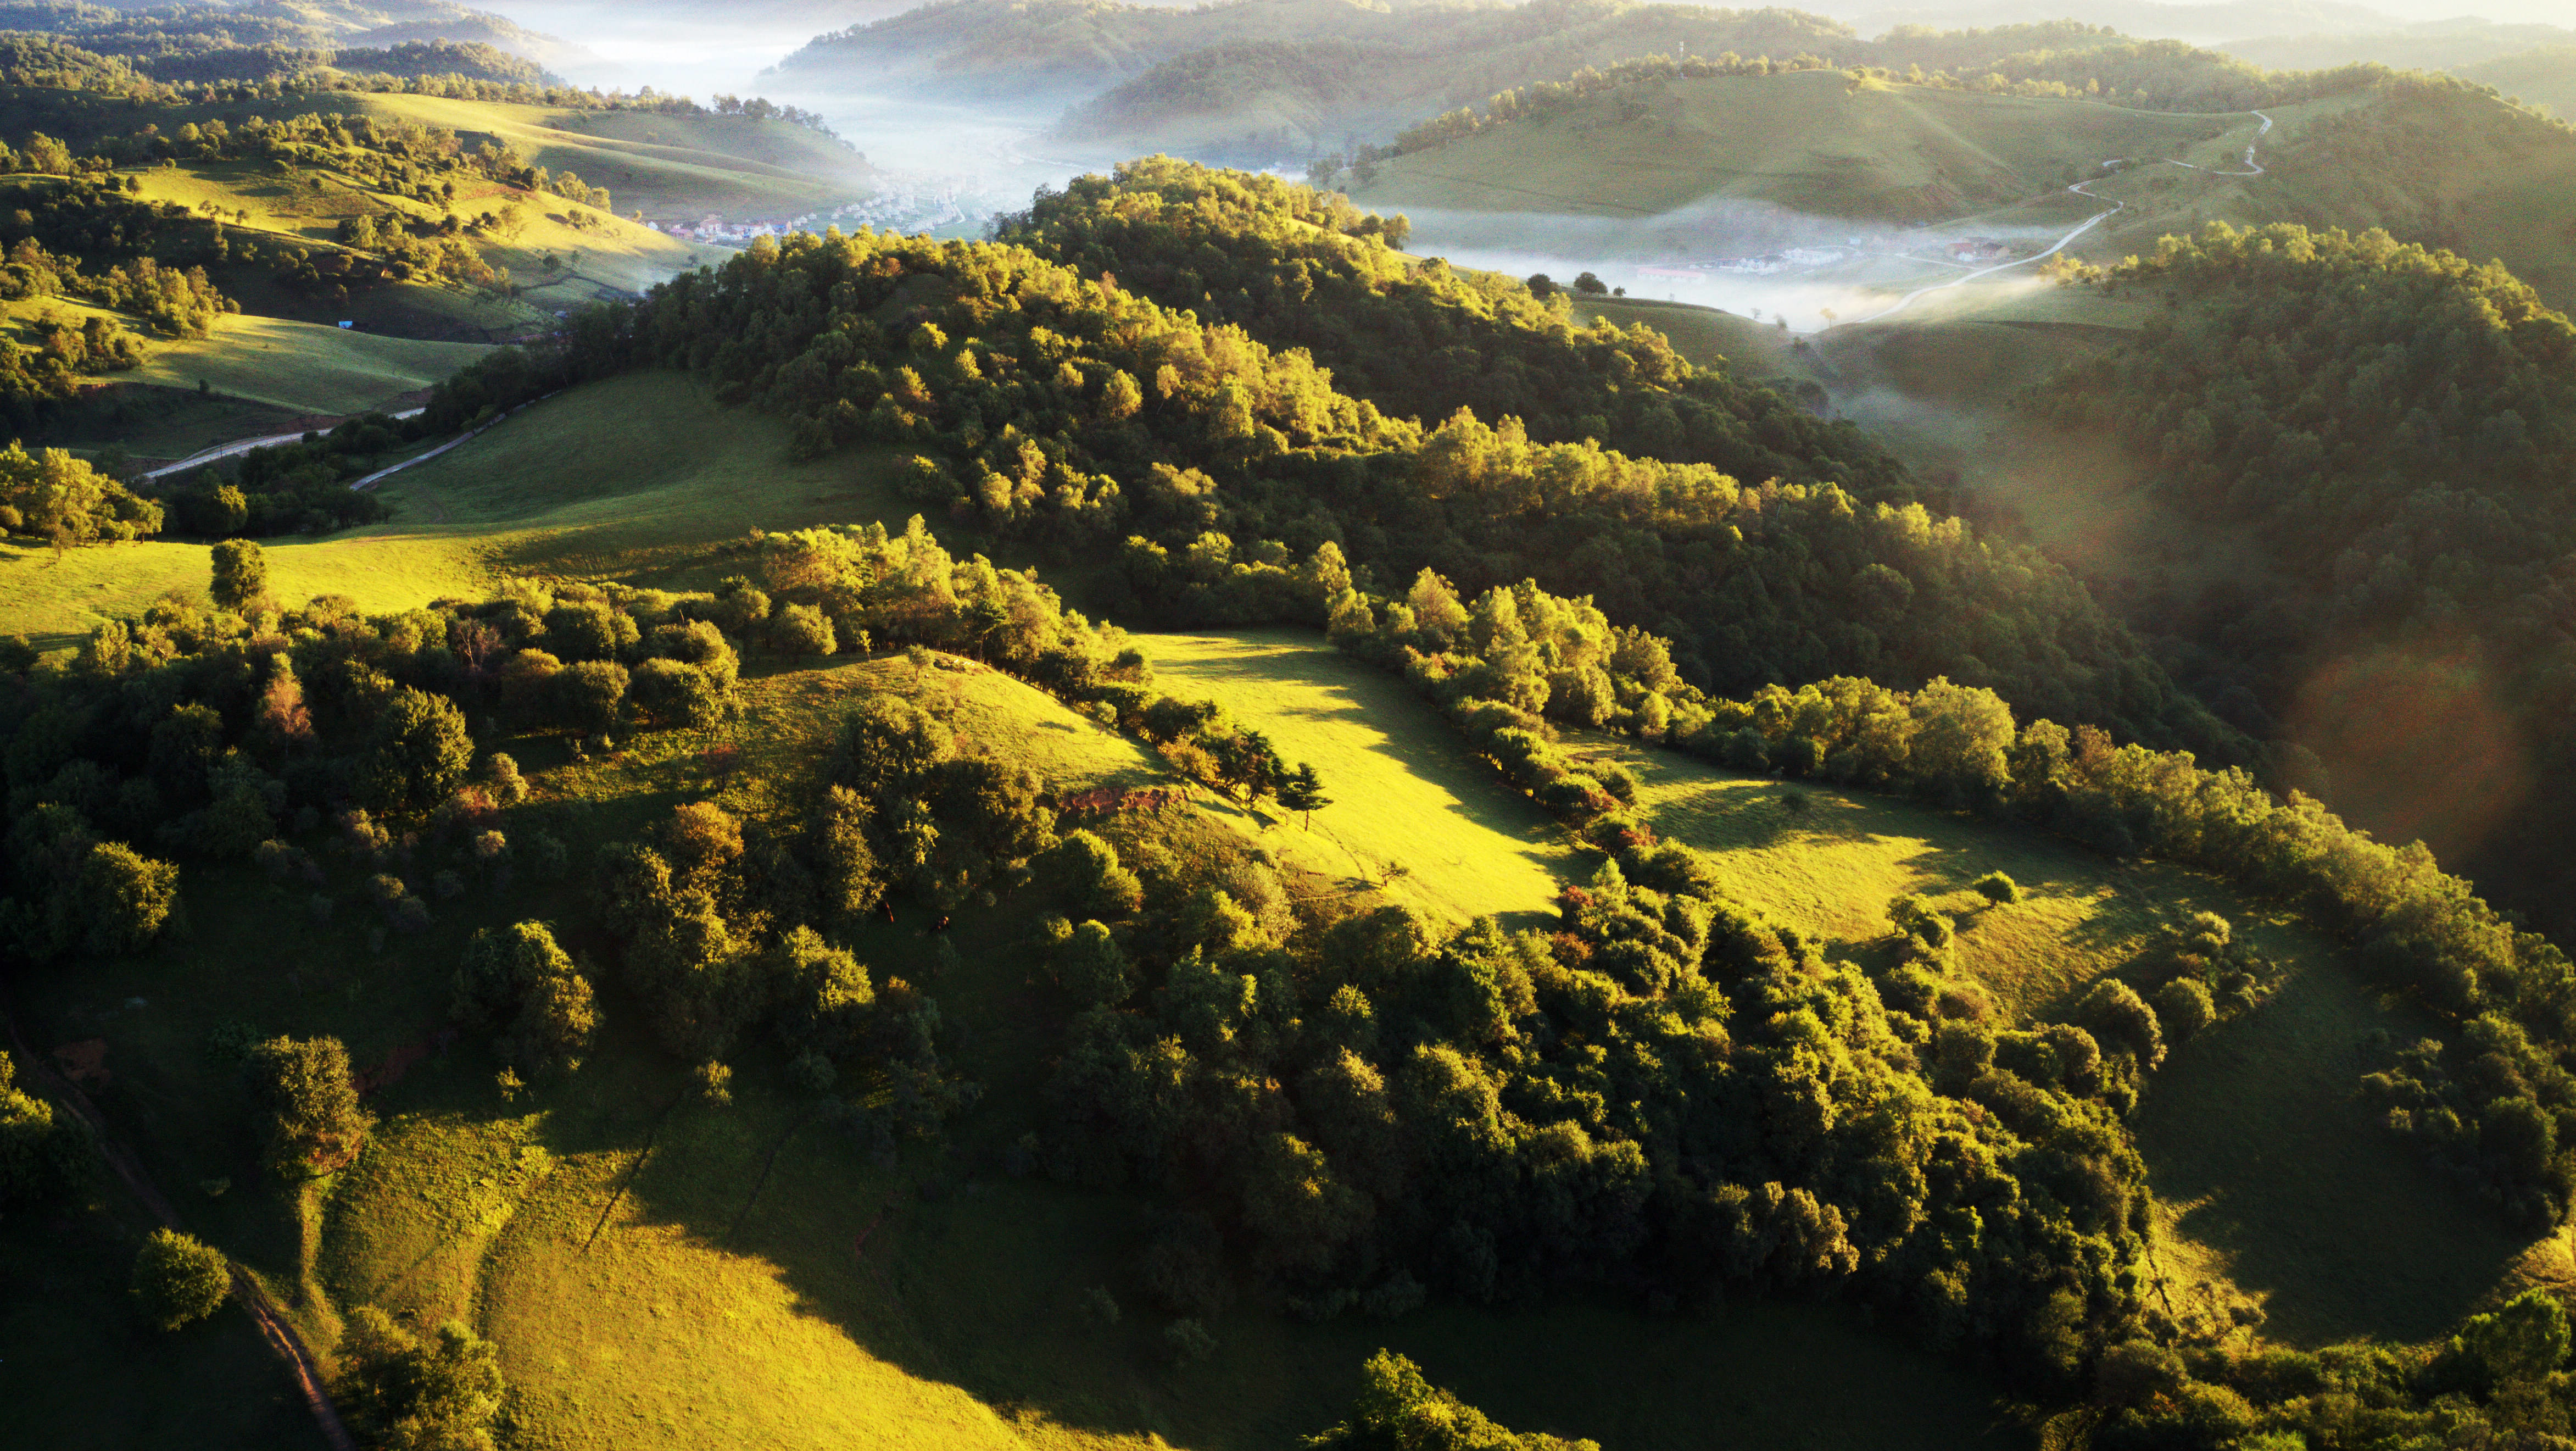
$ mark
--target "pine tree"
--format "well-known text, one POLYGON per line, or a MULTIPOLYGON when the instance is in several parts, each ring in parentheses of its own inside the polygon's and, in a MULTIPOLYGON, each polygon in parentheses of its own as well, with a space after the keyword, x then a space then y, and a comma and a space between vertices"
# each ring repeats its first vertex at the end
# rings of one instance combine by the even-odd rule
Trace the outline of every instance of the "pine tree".
POLYGON ((1305 819, 1305 825, 1311 830, 1311 811, 1332 805, 1332 800, 1325 792, 1315 767, 1310 763, 1301 763, 1278 787, 1277 798, 1283 808, 1301 813, 1305 819))

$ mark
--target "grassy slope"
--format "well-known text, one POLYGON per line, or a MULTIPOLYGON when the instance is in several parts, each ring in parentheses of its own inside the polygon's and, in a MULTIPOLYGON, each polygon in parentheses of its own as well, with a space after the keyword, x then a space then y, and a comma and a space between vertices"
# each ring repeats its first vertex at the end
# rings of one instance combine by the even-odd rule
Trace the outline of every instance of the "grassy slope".
MULTIPOLYGON (((960 966, 943 978, 918 912, 862 928, 853 945, 877 976, 923 981, 961 1030, 955 1061, 990 1090, 949 1154, 870 1163, 780 1084, 770 1048, 741 1051, 733 1111, 678 1105, 679 1069, 638 1038, 638 1008, 609 985, 606 1039, 581 1076, 503 1105, 476 1043, 425 1060, 376 1100, 385 1120, 368 1155, 300 1217, 265 1186, 186 1202, 195 1226, 261 1272, 321 1340, 353 1303, 476 1320, 498 1340, 514 1388, 512 1444, 536 1447, 781 1446, 1277 1447, 1338 1415, 1367 1351, 1391 1343, 1501 1417, 1653 1450, 1709 1444, 2014 1445, 1973 1383, 1818 1306, 1749 1306, 1703 1322, 1576 1305, 1541 1316, 1442 1309, 1394 1322, 1304 1326, 1254 1302, 1217 1317, 1218 1358, 1180 1376, 1159 1367, 1161 1317, 1144 1309, 1128 1268, 1151 1223, 1141 1200, 994 1175, 991 1153, 1036 1123, 1045 1034, 1023 947, 1033 903, 959 917, 960 966), (1092 1285, 1110 1286, 1130 1308, 1118 1328, 1092 1326, 1074 1308, 1092 1285)), ((265 1031, 336 1032, 369 1064, 441 1021, 449 969, 473 927, 534 915, 576 923, 575 888, 522 883, 440 904, 431 930, 368 950, 368 917, 352 902, 321 926, 299 907, 309 888, 273 889, 248 870, 189 868, 195 937, 140 958, 34 975, 23 988, 57 1038, 105 1035, 117 1081, 109 1104, 166 1185, 248 1171, 240 1094, 198 1048, 210 1022, 236 1016, 265 1031)), ((1060 784, 1160 778, 1150 757, 1013 681, 969 667, 915 676, 892 659, 811 671, 755 669, 739 738, 752 761, 717 798, 753 812, 803 800, 822 728, 855 690, 915 690, 963 712, 973 739, 1041 765, 1060 784)), ((577 856, 712 788, 695 766, 706 737, 639 736, 624 759, 571 765, 552 742, 511 741, 539 791, 503 828, 560 831, 577 856)), ((95 1394, 121 1393, 123 1369, 94 1360, 71 1383, 95 1394)), ((327 854, 333 894, 349 898, 364 871, 327 854)), ((1163 822, 1181 835, 1229 828, 1193 816, 1163 822)), ((598 963, 604 944, 576 935, 570 945, 598 963)))
POLYGON ((2466 93, 2374 98, 2358 119, 2404 137, 2399 162, 2384 166, 2377 157, 2361 167, 2312 165, 2298 148, 2299 132, 2290 131, 2273 166, 2278 195, 2263 198, 2266 208, 2256 219, 2288 219, 2355 229, 2384 224, 2403 238, 2448 248, 2478 262, 2496 258, 2560 309, 2576 307, 2576 228, 2570 228, 2565 199, 2576 192, 2576 133, 2549 127, 2496 99, 2466 93))
POLYGON ((1588 99, 1561 116, 1502 128, 1387 162, 1374 183, 1353 190, 1355 201, 1379 208, 1414 206, 1640 217, 1711 199, 1766 201, 1803 213, 1904 221, 1944 218, 2061 187, 2109 156, 2159 155, 2206 140, 2224 119, 2142 113, 2089 103, 2010 99, 1912 87, 1852 87, 1838 71, 1755 78, 1686 80, 1637 85, 1588 99))
POLYGON ((403 394, 428 387, 482 356, 486 347, 473 343, 423 341, 270 317, 241 315, 222 318, 208 339, 179 341, 155 349, 145 366, 131 376, 138 382, 193 389, 201 380, 219 393, 304 413, 347 414, 382 406, 403 394))
MULTIPOLYGON (((758 527, 777 529, 903 516, 907 511, 886 488, 889 460, 869 451, 803 464, 787 462, 783 426, 749 411, 717 409, 698 385, 677 374, 639 374, 590 385, 528 408, 479 438, 379 486, 398 512, 388 523, 323 538, 270 541, 265 547, 274 591, 286 599, 345 592, 371 611, 405 608, 445 594, 481 591, 500 574, 649 577, 690 563, 709 546, 758 527)), ((45 549, 0 545, 0 633, 24 633, 52 647, 67 644, 107 616, 132 613, 169 588, 202 591, 209 574, 207 545, 177 541, 74 551, 58 562, 45 549)))
POLYGON ((1452 745, 1440 715, 1397 680, 1336 652, 1308 631, 1272 630, 1230 634, 1172 634, 1139 638, 1165 690, 1188 698, 1217 698, 1237 718, 1267 733, 1286 759, 1316 764, 1334 804, 1276 834, 1278 848, 1333 876, 1378 881, 1392 862, 1407 869, 1390 887, 1394 894, 1453 918, 1546 912, 1570 855, 1550 819, 1524 798, 1506 791, 1452 745))
POLYGON ((2456 73, 2469 80, 2495 86, 2505 94, 2546 110, 2561 118, 2576 118, 2576 44, 2539 47, 2495 60, 2456 67, 2456 73))

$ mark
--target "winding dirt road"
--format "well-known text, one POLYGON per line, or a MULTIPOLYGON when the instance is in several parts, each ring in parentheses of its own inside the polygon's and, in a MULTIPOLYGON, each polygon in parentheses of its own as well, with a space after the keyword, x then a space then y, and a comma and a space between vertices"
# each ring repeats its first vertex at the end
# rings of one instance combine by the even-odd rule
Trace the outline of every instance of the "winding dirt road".
MULTIPOLYGON (((2067 191, 2098 201, 2110 201, 2111 205, 2068 232, 2047 249, 2032 256, 1968 272, 1957 278, 1909 293, 1880 311, 1835 326, 1850 326, 1879 320, 1901 311, 1923 296, 1957 287, 1994 274, 2038 263, 2062 250, 2126 207, 2126 202, 2104 198, 2091 191, 2091 180, 2069 185, 2067 191)), ((2262 125, 2245 151, 2245 170, 2221 171, 2179 161, 2169 163, 2217 176, 2253 176, 2265 174, 2265 170, 2254 158, 2261 139, 2274 127, 2273 119, 2258 111, 2246 113, 2260 118, 2262 125)))
MULTIPOLYGON (((304 432, 299 431, 242 439, 205 450, 174 463, 143 473, 139 479, 150 480, 201 466, 255 449, 297 443, 305 437, 304 432)), ((388 416, 398 420, 416 416, 425 410, 420 407, 388 416)))

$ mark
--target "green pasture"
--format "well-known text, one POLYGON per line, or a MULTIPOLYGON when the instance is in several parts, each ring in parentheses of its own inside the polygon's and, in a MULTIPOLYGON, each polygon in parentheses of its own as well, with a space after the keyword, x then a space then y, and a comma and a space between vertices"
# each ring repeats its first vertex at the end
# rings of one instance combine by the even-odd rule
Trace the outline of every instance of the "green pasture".
POLYGON ((185 339, 157 345, 134 381, 192 390, 202 382, 215 392, 300 413, 342 415, 389 407, 449 376, 489 351, 481 344, 419 340, 274 317, 235 315, 220 319, 208 339, 185 339))
POLYGON ((1315 764, 1334 803, 1313 815, 1311 828, 1294 817, 1270 833, 1282 850, 1333 877, 1383 883, 1397 867, 1389 891, 1453 918, 1546 911, 1571 858, 1552 819, 1470 757, 1436 709, 1419 699, 1404 682, 1336 651, 1308 630, 1139 636, 1163 690, 1189 699, 1214 698, 1241 722, 1266 733, 1286 760, 1315 764))
MULTIPOLYGON (((356 896, 366 871, 314 843, 337 910, 315 921, 309 884, 278 888, 244 867, 187 867, 191 934, 139 957, 24 974, 33 1031, 52 1042, 104 1037, 113 1079, 103 1101, 193 1227, 260 1274, 326 1351, 348 1309, 371 1302, 424 1323, 462 1316, 497 1340, 513 1390, 505 1413, 511 1444, 543 1448, 808 1447, 1272 1448, 1318 1430, 1344 1412, 1363 1356, 1389 1344, 1506 1421, 1644 1449, 1858 1443, 1898 1449, 2029 1445, 1974 1380, 1822 1306, 1748 1304, 1709 1318, 1661 1318, 1580 1302, 1541 1312, 1439 1308, 1396 1321, 1301 1325, 1259 1292, 1214 1319, 1215 1359, 1173 1371, 1131 1265, 1153 1226, 1145 1200, 1000 1173, 996 1150, 1041 1123, 1046 1048, 1063 1007, 1031 970, 1032 902, 958 916, 947 969, 917 908, 859 928, 850 943, 876 976, 920 983, 954 1026, 952 1063, 988 1090, 945 1149, 872 1160, 785 1084, 772 1046, 741 1047, 732 1109, 681 1101, 681 1068, 650 1044, 602 941, 579 930, 578 885, 472 880, 419 937, 384 936, 356 896), (430 1052, 372 1099, 382 1124, 359 1162, 298 1197, 256 1180, 242 1091, 205 1044, 214 1023, 345 1038, 361 1067, 428 1038, 443 1022, 449 975, 472 929, 532 916, 556 920, 603 983, 604 1038, 582 1072, 504 1101, 477 1040, 430 1052), (1080 1302, 1099 1286, 1125 1307, 1115 1327, 1084 1319, 1080 1302), (236 1182, 221 1198, 185 1188, 222 1175, 236 1182)), ((966 662, 885 659, 808 670, 758 664, 746 677, 746 718, 721 732, 636 736, 621 754, 572 762, 552 740, 507 740, 535 788, 500 824, 515 839, 555 831, 577 859, 694 798, 757 814, 810 800, 826 728, 849 699, 872 689, 910 693, 959 720, 971 743, 1042 765, 1058 787, 1169 779, 1146 753, 1014 681, 966 662), (748 764, 725 782, 706 775, 705 749, 739 743, 748 764)), ((65 1354, 46 1398, 61 1403, 65 1384, 121 1394, 149 1369, 65 1354)), ((1153 822, 1177 846, 1226 824, 1190 811, 1153 822)), ((451 865, 436 846, 412 863, 417 875, 451 865)), ((264 1416, 266 1403, 236 1386, 229 1403, 264 1416)), ((136 1444, 119 1427, 83 1444, 136 1444)))

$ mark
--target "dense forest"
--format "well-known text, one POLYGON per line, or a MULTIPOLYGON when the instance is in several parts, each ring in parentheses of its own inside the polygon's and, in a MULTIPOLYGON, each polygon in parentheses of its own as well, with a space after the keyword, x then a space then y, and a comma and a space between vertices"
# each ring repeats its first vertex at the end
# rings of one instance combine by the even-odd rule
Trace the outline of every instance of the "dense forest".
POLYGON ((556 80, 523 56, 543 42, 499 16, 447 5, 425 23, 368 26, 334 5, 249 4, 234 6, 170 5, 107 7, 74 0, 8 0, 0 5, 0 30, 53 37, 63 45, 120 62, 149 82, 285 79, 333 69, 352 75, 430 76, 535 86, 556 80))
MULTIPOLYGON (((721 268, 674 279, 640 306, 577 319, 567 353, 509 385, 543 392, 549 380, 647 364, 708 371, 725 400, 756 403, 792 418, 808 452, 869 440, 919 451, 908 485, 923 503, 1061 548, 1126 541, 1133 604, 1167 619, 1319 619, 1322 600, 1280 566, 1327 541, 1391 579, 1431 564, 1472 589, 1534 575, 1553 590, 1595 593, 1622 619, 1675 634, 1690 678, 1727 691, 1842 672, 1990 682, 2037 709, 2227 761, 2259 754, 2183 695, 2062 569, 1911 504, 1886 457, 1847 427, 1823 425, 1771 393, 1690 368, 1651 330, 1581 329, 1485 282, 1405 277, 1370 258, 1377 236, 1325 237, 1293 219, 1329 205, 1276 179, 1204 176, 1155 164, 1117 180, 1082 181, 1057 211, 1079 263, 1056 262, 1024 247, 873 235, 765 239, 721 268), (1562 390, 1579 441, 1540 443, 1525 423, 1456 412, 1430 423, 1392 411, 1461 399, 1468 379, 1432 369, 1384 373, 1386 404, 1339 386, 1332 345, 1273 347, 1254 327, 1311 328, 1277 306, 1302 288, 1351 297, 1353 355, 1370 329, 1418 331, 1429 351, 1454 339, 1489 347, 1535 404, 1562 390), (1259 257, 1263 234, 1315 236, 1313 257, 1281 255, 1275 281, 1243 276, 1237 324, 1163 306, 1149 292, 1175 282, 1216 312, 1206 281, 1145 261, 1096 271, 1109 251, 1081 238, 1076 209, 1136 215, 1136 250, 1169 257, 1187 250, 1155 224, 1158 184, 1212 193, 1204 212, 1215 238, 1259 257), (1723 463, 1669 462, 1592 443, 1617 417, 1647 446, 1723 463)), ((1226 268, 1225 251, 1203 238, 1194 254, 1226 268)))
POLYGON ((2166 296, 2175 304, 2128 343, 2054 381, 2033 402, 2051 417, 2115 428, 2157 467, 2149 487, 2186 518, 2249 529, 2278 573, 2270 583, 2230 580, 2157 592, 2136 605, 2183 679, 2249 731, 2268 737, 2297 727, 2356 768, 2347 786, 2357 801, 2372 799, 2400 838, 2422 832, 2499 896, 2564 932, 2566 868, 2556 844, 2569 763, 2556 725, 2576 703, 2576 619, 2563 564, 2572 541, 2563 485, 2576 465, 2576 327, 2503 269, 2370 233, 2214 226, 2195 238, 2174 238, 2089 285, 2166 296), (2409 682, 2432 689, 2437 718, 2356 723, 2319 702, 2372 700, 2409 682), (2436 803, 2399 796, 2381 776, 2442 781, 2436 803))

